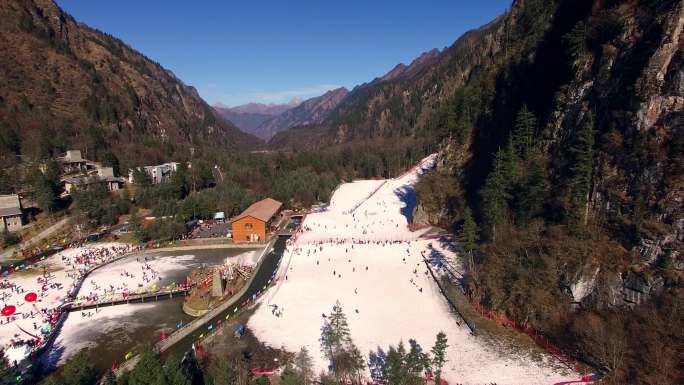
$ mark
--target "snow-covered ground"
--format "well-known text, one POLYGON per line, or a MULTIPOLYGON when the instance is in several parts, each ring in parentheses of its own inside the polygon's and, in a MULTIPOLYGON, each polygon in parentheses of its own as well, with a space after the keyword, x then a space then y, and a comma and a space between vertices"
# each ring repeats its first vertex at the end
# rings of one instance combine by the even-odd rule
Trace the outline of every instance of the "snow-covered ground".
POLYGON ((0 317, 0 344, 5 350, 5 354, 11 364, 15 361, 20 362, 29 351, 24 342, 34 340, 29 334, 39 336, 49 331, 51 327, 49 317, 56 308, 64 302, 82 273, 92 266, 102 263, 126 252, 132 248, 128 245, 119 243, 103 243, 83 247, 66 249, 45 259, 38 264, 27 269, 15 272, 3 278, 0 284, 0 297, 3 306, 16 306, 15 314, 0 317), (25 296, 30 293, 37 293, 37 300, 33 302, 26 301, 25 296))
POLYGON ((547 365, 519 355, 502 352, 494 343, 472 336, 467 328, 450 310, 423 262, 423 256, 435 252, 455 263, 455 255, 449 250, 428 239, 420 239, 421 232, 411 232, 407 226, 407 218, 412 208, 412 186, 436 159, 432 156, 425 159, 415 168, 398 178, 389 180, 357 181, 341 185, 334 193, 329 208, 306 216, 302 226, 304 232, 296 235, 286 251, 276 286, 260 300, 261 305, 247 323, 261 341, 276 347, 284 346, 287 350, 298 351, 304 345, 312 352, 318 370, 326 369, 327 363, 320 352, 319 336, 324 314, 329 314, 336 301, 340 302, 348 318, 353 341, 365 353, 414 338, 428 351, 433 344, 437 333, 444 330, 449 341, 448 360, 443 377, 452 384, 547 384, 579 378, 576 373, 560 373, 547 365), (278 305, 279 316, 275 316, 270 305, 278 305))
MULTIPOLYGON (((170 255, 164 252, 143 255, 135 253, 92 272, 86 279, 79 293, 78 300, 106 299, 119 298, 126 292, 133 295, 137 291, 157 290, 182 281, 192 269, 206 263, 210 264, 227 263, 255 264, 262 250, 250 250, 234 255, 232 250, 225 250, 227 256, 220 259, 212 258, 208 260, 190 250, 185 250, 181 255, 170 255)), ((176 325, 180 304, 175 311, 167 301, 157 303, 122 305, 73 312, 69 314, 52 349, 42 361, 49 365, 60 364, 85 347, 96 348, 102 344, 102 339, 112 338, 117 346, 108 349, 119 349, 121 344, 128 344, 131 348, 140 342, 131 340, 131 336, 138 334, 138 330, 154 329, 154 335, 167 324, 176 325), (161 308, 163 314, 158 314, 161 308)), ((123 360, 123 355, 118 360, 123 360)))
MULTIPOLYGON (((76 248, 70 248, 55 254, 26 269, 12 273, 0 279, 0 309, 6 306, 16 306, 16 312, 8 317, 0 315, 0 343, 10 363, 21 362, 30 351, 27 343, 35 339, 30 335, 44 337, 51 329, 50 318, 58 307, 63 304, 84 272, 95 266, 111 260, 133 250, 132 246, 120 243, 98 243, 76 248), (24 297, 29 293, 37 293, 37 301, 27 302, 24 297)), ((192 267, 201 265, 204 261, 192 254, 180 255, 151 255, 146 257, 138 253, 133 254, 95 270, 84 280, 78 294, 76 302, 96 299, 100 300, 130 292, 154 290, 182 280, 192 267)), ((93 314, 70 316, 60 332, 57 345, 63 350, 67 350, 67 354, 60 354, 61 359, 67 358, 78 351, 84 344, 82 324, 98 325, 100 331, 107 324, 117 325, 132 314, 133 309, 143 309, 123 305, 93 314)), ((258 251, 251 250, 226 257, 225 261, 253 263, 258 256, 258 251)))
MULTIPOLYGON (((187 275, 192 268, 200 266, 204 261, 191 253, 182 255, 152 255, 148 256, 134 255, 103 267, 89 275, 79 292, 78 301, 105 300, 120 298, 125 294, 130 295, 138 293, 161 290, 184 282, 187 275)), ((226 262, 255 265, 260 251, 249 250, 234 256, 226 257, 223 262, 226 262)))

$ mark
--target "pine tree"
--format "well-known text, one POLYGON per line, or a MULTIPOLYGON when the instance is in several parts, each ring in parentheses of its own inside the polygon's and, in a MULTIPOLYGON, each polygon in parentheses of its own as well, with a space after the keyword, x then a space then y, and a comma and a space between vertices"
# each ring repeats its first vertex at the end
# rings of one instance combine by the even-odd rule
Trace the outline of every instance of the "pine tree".
POLYGON ((334 372, 336 364, 335 360, 337 355, 350 340, 350 333, 346 317, 338 300, 331 311, 331 313, 324 322, 321 332, 320 342, 323 353, 330 362, 334 372))
POLYGON ((338 300, 333 307, 333 310, 326 320, 321 330, 321 348, 324 354, 329 361, 331 370, 337 379, 341 381, 351 381, 353 378, 360 379, 361 372, 365 366, 365 362, 362 354, 352 341, 346 317, 338 300))
POLYGON ((140 359, 129 375, 129 383, 139 385, 150 385, 165 384, 165 379, 164 370, 161 362, 157 354, 155 354, 150 346, 145 347, 140 355, 140 359))
POLYGON ((368 365, 371 377, 374 383, 385 383, 384 374, 384 369, 386 361, 386 355, 384 351, 379 347, 378 347, 376 352, 370 351, 369 356, 368 365))
POLYGON ((483 214, 487 232, 490 239, 496 239, 496 226, 504 219, 508 207, 507 205, 510 195, 508 191, 511 180, 509 175, 507 175, 512 168, 507 161, 508 157, 504 155, 506 150, 499 150, 496 154, 494 164, 494 168, 487 178, 481 192, 483 200, 483 214))
POLYGON ((428 355, 424 352, 421 346, 413 339, 409 339, 409 344, 410 348, 409 352, 406 356, 406 363, 408 370, 412 374, 417 377, 421 377, 423 372, 431 367, 430 359, 428 355))
POLYGON ((577 23, 572 29, 572 30, 563 36, 562 41, 567 45, 570 55, 575 59, 579 58, 583 53, 586 49, 587 43, 587 36, 588 32, 586 23, 582 20, 577 23))
POLYGON ((37 168, 32 170, 29 177, 29 182, 33 191, 33 196, 40 209, 46 212, 51 212, 56 208, 58 195, 61 192, 60 189, 58 177, 58 170, 56 176, 52 162, 47 162, 45 168, 46 172, 44 173, 37 168))
POLYGON ((190 179, 186 163, 182 162, 178 165, 176 170, 171 174, 170 182, 173 187, 175 193, 179 199, 185 198, 188 194, 190 190, 190 179))
POLYGON ((345 348, 348 353, 348 357, 349 357, 347 373, 348 378, 352 377, 352 383, 362 383, 363 373, 364 368, 365 370, 365 360, 363 355, 356 345, 350 340, 349 340, 345 348))
POLYGON ((479 240, 479 229, 477 224, 473 218, 472 213, 469 207, 466 207, 464 211, 463 218, 463 223, 459 232, 457 236, 457 240, 466 252, 470 253, 477 248, 477 244, 479 240))
POLYGON ((510 190, 510 188, 519 177, 518 166, 520 159, 516 151, 512 138, 509 138, 506 146, 497 153, 497 157, 496 164, 502 177, 507 183, 507 189, 510 190))
POLYGON ((546 161, 542 155, 532 157, 528 162, 526 178, 516 193, 516 206, 517 218, 523 223, 535 216, 541 213, 549 190, 549 184, 546 166, 546 161))
POLYGON ((513 135, 513 144, 519 156, 523 158, 526 158, 532 149, 534 136, 536 130, 537 120, 533 112, 529 111, 525 103, 523 105, 517 115, 513 135))
POLYGON ((447 343, 447 338, 444 332, 439 332, 436 337, 436 341, 431 351, 433 357, 432 362, 434 366, 435 380, 435 384, 440 385, 441 381, 442 368, 447 361, 446 354, 446 349, 449 345, 447 343))
POLYGON ((405 365, 406 352, 402 341, 397 347, 390 346, 386 356, 385 363, 383 369, 383 377, 388 385, 395 385, 402 384, 408 376, 408 372, 405 365))
POLYGON ((572 175, 569 182, 570 192, 570 197, 574 212, 573 215, 578 215, 582 217, 582 222, 586 224, 588 216, 588 206, 592 183, 594 162, 594 134, 595 136, 593 117, 591 112, 587 112, 583 123, 576 135, 574 142, 571 146, 570 150, 573 160, 570 170, 572 175))
POLYGON ((313 370, 313 361, 306 347, 302 347, 299 352, 295 358, 295 364, 302 384, 307 385, 311 384, 314 375, 313 370))
POLYGON ((182 364, 180 358, 176 356, 171 356, 166 362, 164 366, 164 373, 166 380, 166 385, 192 385, 192 379, 183 369, 182 364))

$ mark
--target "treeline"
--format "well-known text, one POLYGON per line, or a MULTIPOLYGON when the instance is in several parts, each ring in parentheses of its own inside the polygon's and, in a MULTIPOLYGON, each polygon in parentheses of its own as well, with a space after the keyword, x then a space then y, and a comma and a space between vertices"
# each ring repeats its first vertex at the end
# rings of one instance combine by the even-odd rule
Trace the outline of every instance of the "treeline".
MULTIPOLYGON (((134 169, 135 186, 111 197, 103 191, 104 183, 90 183, 72 194, 77 214, 88 228, 115 224, 119 215, 136 212, 140 208, 151 209, 151 215, 159 217, 173 217, 176 223, 172 227, 177 230, 179 224, 194 219, 210 219, 216 211, 223 211, 229 217, 239 213, 256 200, 269 197, 282 201, 289 208, 306 208, 316 203, 328 201, 333 190, 340 182, 361 178, 390 178, 398 175, 434 149, 430 140, 403 139, 395 138, 335 146, 324 150, 300 151, 295 153, 279 152, 250 153, 240 152, 221 154, 200 154, 188 164, 188 159, 167 159, 180 162, 180 166, 167 183, 153 184, 146 173, 134 169)), ((22 189, 33 192, 41 210, 49 213, 62 208, 66 204, 58 198, 62 191, 59 179, 59 167, 53 159, 65 146, 55 144, 48 130, 44 130, 44 146, 22 163, 15 163, 12 167, 26 177, 16 178, 16 173, 0 171, 0 192, 11 193, 22 189), (41 171, 37 165, 46 165, 41 171)), ((92 145, 88 152, 107 166, 113 167, 116 174, 127 173, 123 165, 130 165, 132 161, 123 154, 113 155, 99 127, 88 131, 86 136, 92 145)), ((144 239, 171 238, 176 234, 166 226, 160 226, 166 229, 158 234, 142 235, 144 239)), ((9 136, 4 144, 18 152, 9 136)))
POLYGON ((136 182, 134 200, 137 205, 152 209, 153 214, 159 216, 177 216, 184 221, 195 219, 209 219, 216 211, 224 211, 227 216, 235 216, 256 200, 269 197, 282 201, 289 208, 306 208, 316 203, 328 201, 333 190, 341 181, 359 178, 394 177, 404 171, 425 155, 429 148, 426 144, 420 145, 410 140, 404 140, 341 146, 322 151, 304 151, 296 153, 273 152, 265 153, 237 153, 222 161, 217 161, 218 172, 213 174, 207 162, 198 162, 199 166, 189 169, 182 164, 167 183, 153 185, 144 173, 134 172, 136 182), (222 180, 214 180, 217 174, 222 180))

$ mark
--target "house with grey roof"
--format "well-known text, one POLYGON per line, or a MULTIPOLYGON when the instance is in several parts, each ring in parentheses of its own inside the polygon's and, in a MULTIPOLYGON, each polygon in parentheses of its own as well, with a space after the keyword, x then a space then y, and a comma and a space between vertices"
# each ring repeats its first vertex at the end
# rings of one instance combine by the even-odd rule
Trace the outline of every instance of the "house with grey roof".
POLYGON ((121 189, 124 185, 126 179, 119 177, 115 177, 111 167, 102 167, 97 170, 97 174, 92 176, 86 176, 68 177, 63 179, 65 193, 71 193, 76 188, 95 183, 105 183, 109 191, 115 191, 121 189))
POLYGON ((56 158, 57 162, 60 164, 61 172, 64 174, 71 174, 85 172, 87 169, 87 161, 83 158, 80 150, 68 150, 67 152, 56 158))

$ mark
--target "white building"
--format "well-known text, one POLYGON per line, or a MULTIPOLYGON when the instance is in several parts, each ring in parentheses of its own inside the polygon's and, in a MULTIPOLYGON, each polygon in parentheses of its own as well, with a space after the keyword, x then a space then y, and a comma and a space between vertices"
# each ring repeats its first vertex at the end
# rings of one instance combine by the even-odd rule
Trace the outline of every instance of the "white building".
MULTIPOLYGON (((143 171, 147 173, 150 177, 153 184, 157 184, 168 181, 170 178, 172 173, 176 171, 180 163, 174 162, 170 162, 159 165, 139 167, 137 170, 143 171)), ((135 183, 134 178, 134 172, 136 169, 129 169, 129 183, 135 183)))

